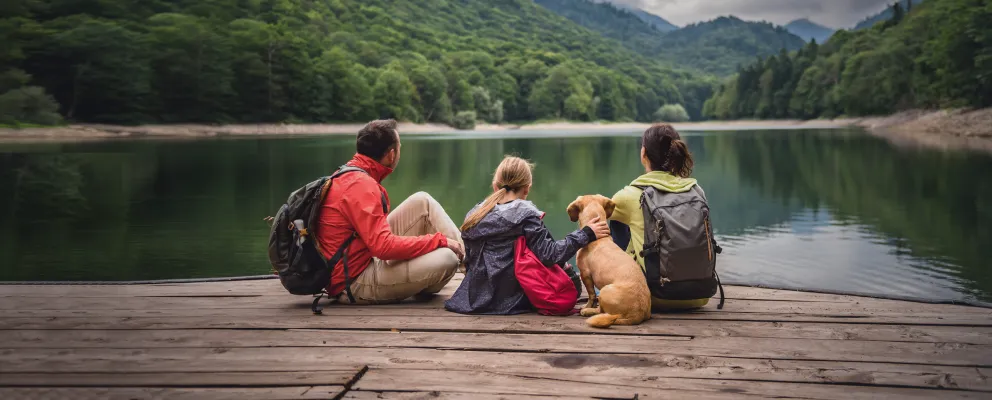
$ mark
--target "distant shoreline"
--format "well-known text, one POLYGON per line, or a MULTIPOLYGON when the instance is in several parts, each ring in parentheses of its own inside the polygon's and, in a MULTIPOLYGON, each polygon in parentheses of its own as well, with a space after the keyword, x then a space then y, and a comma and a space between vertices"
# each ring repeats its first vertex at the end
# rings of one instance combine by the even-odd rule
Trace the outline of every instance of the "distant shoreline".
MULTIPOLYGON (((874 134, 904 145, 920 145, 930 147, 979 149, 992 152, 992 108, 974 111, 913 111, 896 114, 891 116, 826 120, 754 120, 693 122, 672 124, 680 131, 709 131, 775 129, 837 129, 851 127, 861 127, 874 134)), ((97 124, 74 124, 68 126, 44 128, 0 129, 0 143, 23 142, 49 142, 155 138, 166 139, 189 139, 223 137, 274 137, 328 135, 354 135, 364 124, 251 124, 211 125, 189 124, 128 126, 97 124)), ((531 124, 513 125, 478 124, 475 130, 458 130, 446 125, 401 123, 399 129, 402 134, 459 134, 470 135, 474 133, 494 134, 520 132, 548 131, 605 132, 642 131, 651 125, 646 123, 572 122, 539 122, 531 124)))
MULTIPOLYGON (((55 140, 66 140, 148 138, 201 138, 254 136, 263 137, 327 135, 354 135, 364 124, 341 123, 337 124, 242 124, 220 125, 187 124, 126 126, 101 124, 75 124, 57 127, 13 129, 0 129, 0 142, 22 139, 55 140)), ((584 132, 605 131, 613 132, 624 131, 639 132, 652 125, 647 123, 579 122, 560 121, 519 124, 478 124, 474 130, 459 130, 443 124, 427 124, 399 123, 399 130, 403 135, 442 134, 502 133, 522 131, 580 131, 584 132)), ((678 123, 674 124, 678 130, 706 131, 748 129, 834 129, 849 126, 849 121, 833 120, 791 121, 779 120, 715 121, 678 123)))
POLYGON ((917 110, 903 112, 884 117, 874 117, 857 119, 854 125, 863 128, 871 134, 882 137, 898 146, 930 148, 953 150, 971 150, 992 153, 992 107, 978 110, 954 110, 932 111, 917 110))

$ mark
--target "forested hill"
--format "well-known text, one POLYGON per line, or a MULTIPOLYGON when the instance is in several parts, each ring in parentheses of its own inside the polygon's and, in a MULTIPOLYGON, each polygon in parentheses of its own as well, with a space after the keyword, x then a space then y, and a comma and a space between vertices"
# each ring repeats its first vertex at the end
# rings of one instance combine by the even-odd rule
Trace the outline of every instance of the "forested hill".
POLYGON ((697 117, 703 101, 712 94, 712 82, 668 67, 536 5, 532 0, 325 0, 321 1, 255 0, 170 1, 164 0, 5 0, 0 19, 0 117, 29 123, 31 112, 45 109, 42 88, 57 100, 60 112, 71 120, 121 123, 298 121, 302 122, 363 121, 381 116, 412 121, 450 122, 458 112, 473 111, 488 121, 553 118, 649 121, 662 104, 683 104, 697 117))
POLYGON ((646 56, 667 60, 671 65, 723 76, 734 74, 736 66, 752 62, 757 57, 777 54, 781 49, 796 50, 806 43, 799 37, 782 28, 769 23, 745 21, 735 17, 723 17, 665 32, 655 28, 627 10, 609 3, 600 3, 587 0, 534 0, 540 5, 606 37, 618 40, 628 48, 646 56))
MULTIPOLYGON (((892 17, 893 7, 887 7, 886 9, 859 22, 854 28, 854 30, 860 30, 869 28, 880 22, 890 20, 892 17)), ((900 4, 905 9, 910 9, 924 0, 897 0, 896 3, 900 4)))
POLYGON ((784 49, 791 51, 801 48, 805 43, 802 39, 783 28, 766 22, 744 21, 738 18, 730 16, 690 25, 669 33, 662 38, 661 48, 666 57, 682 65, 721 75, 728 75, 734 73, 737 66, 751 62, 757 57, 773 55, 784 49))
POLYGON ((792 54, 783 53, 746 67, 721 87, 718 93, 706 103, 704 114, 721 119, 752 118, 806 118, 872 115, 883 115, 910 108, 959 107, 992 107, 992 26, 992 2, 970 0, 930 0, 914 6, 909 13, 897 4, 893 9, 891 19, 859 31, 839 31, 824 46, 813 43, 792 54))
POLYGON ((537 4, 582 26, 590 29, 606 37, 618 40, 630 49, 649 56, 657 55, 660 47, 661 38, 665 32, 654 27, 629 10, 607 2, 595 2, 588 0, 533 0, 537 4))

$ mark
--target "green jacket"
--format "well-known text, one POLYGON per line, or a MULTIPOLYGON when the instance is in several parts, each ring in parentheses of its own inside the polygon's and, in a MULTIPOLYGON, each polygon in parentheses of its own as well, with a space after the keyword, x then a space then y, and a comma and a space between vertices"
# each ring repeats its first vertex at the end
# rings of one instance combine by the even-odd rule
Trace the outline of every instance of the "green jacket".
MULTIPOLYGON (((681 193, 689 191, 697 183, 696 179, 678 177, 663 171, 653 171, 642 175, 616 193, 612 199, 616 207, 610 219, 627 225, 630 229, 630 241, 625 251, 644 269, 644 260, 639 256, 644 244, 644 219, 640 204, 641 195, 643 191, 640 187, 651 186, 663 191, 674 193, 681 193)), ((692 308, 701 307, 707 304, 708 299, 676 301, 653 298, 652 302, 654 308, 692 308)))

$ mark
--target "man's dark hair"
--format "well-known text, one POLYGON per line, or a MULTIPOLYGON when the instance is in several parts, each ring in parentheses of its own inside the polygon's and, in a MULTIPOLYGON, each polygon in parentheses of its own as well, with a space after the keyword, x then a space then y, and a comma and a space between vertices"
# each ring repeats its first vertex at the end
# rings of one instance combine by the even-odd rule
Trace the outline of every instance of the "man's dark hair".
POLYGON ((647 129, 642 136, 642 143, 652 171, 664 171, 683 178, 690 177, 693 168, 694 161, 686 143, 682 141, 678 132, 670 124, 656 124, 647 129))
POLYGON ((358 153, 378 161, 392 148, 398 144, 397 123, 393 118, 388 120, 378 120, 372 121, 367 124, 358 132, 356 145, 358 153))

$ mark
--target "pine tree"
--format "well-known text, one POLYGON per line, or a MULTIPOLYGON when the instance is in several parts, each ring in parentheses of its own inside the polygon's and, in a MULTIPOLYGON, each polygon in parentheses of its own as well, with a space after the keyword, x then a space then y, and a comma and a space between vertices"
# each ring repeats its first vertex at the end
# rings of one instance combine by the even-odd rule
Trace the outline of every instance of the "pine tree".
POLYGON ((893 5, 893 16, 890 22, 890 26, 894 26, 899 24, 903 20, 905 13, 901 3, 898 2, 893 5))

